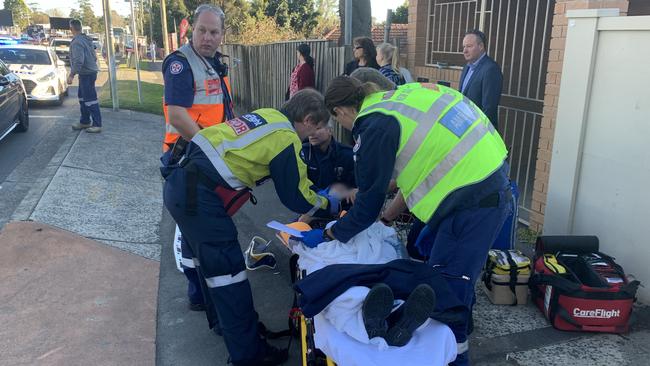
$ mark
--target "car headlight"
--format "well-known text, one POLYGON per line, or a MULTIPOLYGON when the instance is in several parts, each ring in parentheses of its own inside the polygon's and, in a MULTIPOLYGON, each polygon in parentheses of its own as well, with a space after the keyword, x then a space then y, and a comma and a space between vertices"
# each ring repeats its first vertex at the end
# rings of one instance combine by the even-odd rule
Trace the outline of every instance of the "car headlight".
POLYGON ((56 78, 56 74, 54 72, 50 72, 42 77, 37 79, 37 81, 42 82, 44 82, 52 80, 55 78, 56 78))

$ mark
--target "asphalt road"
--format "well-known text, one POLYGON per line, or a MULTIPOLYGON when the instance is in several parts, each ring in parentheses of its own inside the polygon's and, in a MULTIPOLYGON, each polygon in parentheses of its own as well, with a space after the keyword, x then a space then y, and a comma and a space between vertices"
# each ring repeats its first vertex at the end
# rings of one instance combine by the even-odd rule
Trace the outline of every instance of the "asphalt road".
POLYGON ((34 185, 48 178, 47 168, 52 158, 64 144, 72 144, 75 134, 70 125, 79 119, 79 106, 76 96, 77 90, 76 86, 71 86, 62 106, 49 105, 44 103, 30 103, 29 107, 30 125, 28 131, 24 133, 12 132, 0 141, 0 228, 8 221, 16 208, 34 185))

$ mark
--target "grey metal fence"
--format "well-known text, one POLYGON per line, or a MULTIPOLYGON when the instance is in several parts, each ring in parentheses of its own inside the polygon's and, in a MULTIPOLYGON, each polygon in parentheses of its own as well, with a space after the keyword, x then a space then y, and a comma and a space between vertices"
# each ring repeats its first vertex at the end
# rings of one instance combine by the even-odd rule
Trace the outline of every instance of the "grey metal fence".
POLYGON ((520 219, 525 222, 528 217, 532 203, 532 198, 539 131, 541 125, 546 71, 554 5, 555 0, 429 0, 426 45, 426 64, 434 66, 446 65, 461 66, 465 64, 462 52, 462 40, 465 32, 470 29, 482 27, 488 41, 488 53, 501 66, 503 73, 503 88, 499 116, 500 131, 509 149, 510 174, 512 179, 516 180, 520 190, 520 219))

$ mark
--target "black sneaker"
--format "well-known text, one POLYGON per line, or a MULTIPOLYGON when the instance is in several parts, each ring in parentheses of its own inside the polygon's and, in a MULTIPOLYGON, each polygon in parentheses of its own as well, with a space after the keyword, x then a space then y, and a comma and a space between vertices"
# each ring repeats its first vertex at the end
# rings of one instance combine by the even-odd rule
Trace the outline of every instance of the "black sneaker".
POLYGON ((191 311, 205 311, 206 309, 205 304, 201 303, 190 303, 192 302, 188 303, 188 309, 191 311))
POLYGON ((400 347, 406 345, 410 340, 414 331, 424 323, 429 317, 433 315, 436 301, 435 293, 431 287, 425 284, 422 284, 417 286, 409 296, 403 306, 403 310, 401 316, 397 322, 388 330, 385 338, 387 343, 392 346, 396 346, 400 347))
POLYGON ((365 328, 370 339, 377 337, 385 338, 388 327, 386 319, 390 315, 392 308, 394 299, 392 290, 385 284, 381 283, 375 285, 368 293, 364 301, 362 308, 362 314, 365 328))
POLYGON ((264 357, 261 359, 257 365, 264 366, 273 366, 282 364, 287 361, 289 356, 287 349, 279 349, 266 343, 266 349, 264 357))

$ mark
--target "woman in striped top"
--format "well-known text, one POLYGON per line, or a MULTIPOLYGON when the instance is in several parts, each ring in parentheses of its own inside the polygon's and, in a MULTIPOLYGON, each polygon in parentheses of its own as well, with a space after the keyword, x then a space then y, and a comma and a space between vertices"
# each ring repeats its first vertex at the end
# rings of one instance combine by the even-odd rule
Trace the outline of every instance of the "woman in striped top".
POLYGON ((405 84, 405 80, 399 71, 398 60, 399 56, 395 53, 397 48, 389 43, 383 43, 376 47, 377 53, 376 60, 380 67, 379 71, 387 78, 397 85, 401 85, 405 84))

